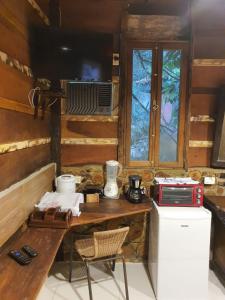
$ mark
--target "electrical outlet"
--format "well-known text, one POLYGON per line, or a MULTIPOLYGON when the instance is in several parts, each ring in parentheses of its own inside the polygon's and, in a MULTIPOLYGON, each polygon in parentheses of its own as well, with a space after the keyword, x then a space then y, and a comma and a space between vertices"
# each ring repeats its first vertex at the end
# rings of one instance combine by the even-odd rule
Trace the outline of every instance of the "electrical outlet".
POLYGON ((216 183, 216 179, 215 176, 205 176, 204 179, 204 184, 207 185, 214 185, 216 183))

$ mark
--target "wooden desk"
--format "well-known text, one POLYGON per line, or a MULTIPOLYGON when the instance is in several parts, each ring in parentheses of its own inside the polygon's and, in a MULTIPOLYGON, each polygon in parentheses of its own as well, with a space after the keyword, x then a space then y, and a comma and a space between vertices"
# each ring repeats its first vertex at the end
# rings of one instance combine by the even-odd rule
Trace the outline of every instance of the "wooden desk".
POLYGON ((40 228, 28 228, 25 232, 8 246, 3 251, 0 255, 0 300, 27 300, 36 299, 37 296, 47 276, 53 262, 66 230, 62 229, 40 228), (20 249, 24 244, 28 244, 37 250, 39 254, 29 265, 23 266, 18 264, 7 255, 8 251, 12 249, 20 249))
POLYGON ((217 274, 218 276, 224 284, 225 286, 225 197, 223 196, 206 196, 204 200, 204 205, 209 209, 212 211, 213 219, 213 228, 214 228, 211 247, 212 249, 212 258, 210 264, 211 266, 217 274))
POLYGON ((124 199, 115 200, 109 199, 105 199, 100 201, 100 203, 85 203, 80 205, 82 213, 81 213, 80 217, 73 217, 71 224, 71 228, 82 225, 87 224, 93 223, 97 223, 121 217, 146 212, 150 212, 152 207, 152 203, 149 199, 144 201, 143 203, 133 204, 124 199))
MULTIPOLYGON (((31 300, 36 299, 40 289, 45 280, 53 262, 64 235, 69 230, 65 229, 37 228, 30 227, 18 238, 7 247, 0 255, 0 300, 31 300), (39 252, 39 254, 28 266, 22 266, 18 264, 7 255, 8 251, 11 249, 20 249, 24 244, 28 244, 39 252)), ((98 223, 103 221, 121 217, 150 211, 152 206, 150 199, 140 204, 134 204, 130 203, 126 200, 110 200, 106 199, 98 203, 86 203, 81 205, 81 213, 80 217, 73 217, 70 230, 82 225, 92 223, 98 223)))

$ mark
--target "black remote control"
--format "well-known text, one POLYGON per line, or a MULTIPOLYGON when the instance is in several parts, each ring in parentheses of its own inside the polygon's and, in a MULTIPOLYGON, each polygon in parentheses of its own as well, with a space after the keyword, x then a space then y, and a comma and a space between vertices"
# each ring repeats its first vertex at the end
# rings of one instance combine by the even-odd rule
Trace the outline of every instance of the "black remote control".
POLYGON ((23 251, 31 257, 32 257, 32 258, 37 256, 38 254, 38 252, 34 249, 28 245, 24 245, 22 248, 23 251))
POLYGON ((31 258, 25 255, 22 251, 18 250, 12 250, 10 251, 9 251, 8 255, 11 257, 17 262, 22 265, 26 265, 30 263, 32 260, 31 258))

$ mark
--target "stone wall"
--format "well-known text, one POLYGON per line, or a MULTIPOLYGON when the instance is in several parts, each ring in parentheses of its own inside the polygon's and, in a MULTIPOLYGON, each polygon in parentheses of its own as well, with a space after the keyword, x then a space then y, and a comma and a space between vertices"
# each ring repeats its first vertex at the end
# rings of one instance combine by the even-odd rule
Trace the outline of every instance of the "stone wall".
MULTIPOLYGON (((148 245, 147 247, 149 231, 149 215, 146 213, 142 213, 136 215, 117 218, 118 219, 111 220, 96 224, 83 225, 75 229, 77 230, 73 233, 75 238, 75 239, 79 239, 86 238, 91 235, 95 231, 100 231, 116 229, 120 227, 129 226, 130 228, 129 232, 125 241, 123 248, 124 254, 127 260, 132 262, 136 262, 147 259, 147 253, 148 245)), ((64 239, 64 260, 69 260, 69 254, 71 242, 71 233, 68 233, 64 239)), ((80 260, 79 255, 74 251, 74 260, 80 260)))
MULTIPOLYGON (((149 218, 147 214, 139 214, 134 216, 120 218, 97 224, 93 224, 82 226, 76 230, 77 235, 76 238, 80 238, 83 235, 91 234, 93 231, 113 229, 123 226, 130 226, 130 231, 124 245, 124 249, 127 260, 134 262, 136 262, 147 259, 149 218)), ((149 191, 155 177, 180 177, 189 176, 196 180, 202 181, 204 176, 216 176, 216 184, 211 186, 205 186, 205 194, 210 195, 225 195, 225 169, 197 168, 192 168, 187 171, 180 169, 163 170, 147 169, 143 170, 139 169, 128 169, 124 168, 118 179, 118 183, 121 193, 123 192, 123 188, 128 184, 128 176, 134 174, 142 175, 143 185, 149 191)), ((82 183, 77 187, 77 191, 81 191, 87 185, 93 184, 103 186, 105 181, 105 171, 103 165, 84 165, 86 166, 74 167, 62 167, 62 173, 67 173, 82 176, 82 183)), ((68 258, 70 236, 67 236, 65 240, 65 245, 64 250, 65 254, 65 258, 68 258)), ((79 258, 75 253, 75 259, 79 258)))
MULTIPOLYGON (((216 176, 216 185, 205 185, 205 194, 210 195, 225 195, 225 169, 201 168, 189 168, 187 172, 183 169, 140 169, 124 168, 121 174, 118 179, 118 185, 122 194, 124 188, 128 183, 128 176, 136 174, 142 176, 142 184, 148 191, 153 182, 155 177, 182 177, 189 176, 193 178, 194 180, 203 181, 204 176, 216 176)), ((82 177, 82 182, 77 188, 78 191, 82 191, 85 186, 90 184, 103 186, 105 182, 105 171, 104 166, 100 165, 85 165, 77 167, 62 167, 62 174, 69 173, 74 175, 78 175, 82 177)))

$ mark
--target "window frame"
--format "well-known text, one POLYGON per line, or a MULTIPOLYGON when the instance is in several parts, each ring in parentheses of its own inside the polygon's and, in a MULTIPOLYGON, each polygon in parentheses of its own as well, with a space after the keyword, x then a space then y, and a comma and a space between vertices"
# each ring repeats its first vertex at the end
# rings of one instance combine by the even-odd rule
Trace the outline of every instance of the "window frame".
POLYGON ((127 40, 124 46, 124 82, 123 82, 125 89, 123 94, 125 107, 122 116, 125 120, 121 124, 126 126, 123 135, 123 144, 122 151, 124 151, 123 162, 127 167, 168 168, 172 168, 176 167, 179 168, 184 167, 185 155, 185 139, 184 135, 185 127, 185 117, 187 93, 188 71, 188 58, 189 48, 188 42, 183 41, 179 42, 170 41, 154 42, 131 40, 127 40), (132 53, 134 49, 152 49, 153 65, 152 64, 151 97, 151 107, 149 133, 149 161, 131 161, 130 158, 131 130, 131 118, 132 96, 132 53), (159 162, 160 130, 161 95, 162 71, 162 49, 182 49, 180 89, 180 98, 179 115, 177 149, 177 161, 169 162, 159 162), (157 105, 158 109, 154 112, 152 109, 153 104, 157 105))

